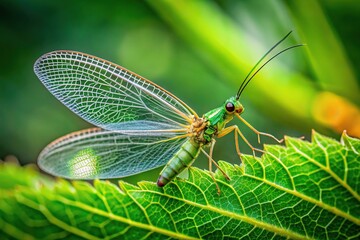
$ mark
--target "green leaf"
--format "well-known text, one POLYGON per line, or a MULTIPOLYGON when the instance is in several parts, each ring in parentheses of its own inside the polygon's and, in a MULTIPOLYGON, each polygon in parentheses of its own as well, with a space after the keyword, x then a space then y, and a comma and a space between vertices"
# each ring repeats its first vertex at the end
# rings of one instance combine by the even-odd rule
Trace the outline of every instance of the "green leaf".
POLYGON ((219 239, 224 238, 243 239, 267 238, 314 239, 355 239, 360 237, 360 192, 360 141, 349 137, 344 133, 340 143, 314 132, 311 143, 298 139, 286 137, 286 147, 268 144, 265 148, 266 152, 261 159, 248 156, 243 157, 245 164, 241 167, 220 161, 220 165, 230 177, 228 182, 218 170, 214 176, 221 189, 221 195, 217 194, 216 187, 208 172, 194 168, 189 169, 189 180, 177 179, 163 188, 158 188, 154 183, 142 182, 135 186, 122 182, 117 186, 107 181, 95 181, 93 186, 86 182, 77 181, 71 182, 59 179, 52 182, 31 170, 6 164, 0 165, 0 238, 31 239, 79 238, 94 239, 140 239, 144 238, 157 239, 171 238, 180 239, 219 239), (17 179, 27 179, 26 183, 17 179))

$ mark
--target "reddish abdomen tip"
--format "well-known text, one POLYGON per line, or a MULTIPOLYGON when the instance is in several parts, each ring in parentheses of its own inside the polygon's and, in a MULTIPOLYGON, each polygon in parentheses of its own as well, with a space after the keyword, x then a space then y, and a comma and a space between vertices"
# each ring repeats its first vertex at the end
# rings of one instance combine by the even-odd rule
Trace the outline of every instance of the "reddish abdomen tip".
POLYGON ((168 180, 162 176, 159 176, 158 180, 157 181, 157 186, 159 187, 163 187, 167 184, 168 180))

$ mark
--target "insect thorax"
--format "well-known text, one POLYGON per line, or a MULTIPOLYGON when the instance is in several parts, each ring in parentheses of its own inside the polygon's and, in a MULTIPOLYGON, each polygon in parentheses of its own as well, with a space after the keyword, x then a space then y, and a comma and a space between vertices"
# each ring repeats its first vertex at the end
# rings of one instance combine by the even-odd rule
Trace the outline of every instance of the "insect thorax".
POLYGON ((212 123, 210 119, 209 120, 205 114, 204 117, 200 118, 194 118, 194 121, 191 126, 189 132, 194 134, 194 141, 202 145, 208 145, 212 140, 218 133, 220 131, 224 128, 227 121, 221 121, 214 123, 212 123))
POLYGON ((212 138, 205 133, 207 130, 209 122, 208 122, 206 118, 202 117, 200 118, 194 117, 194 120, 190 127, 189 132, 193 134, 193 140, 201 145, 206 145, 210 143, 212 138))

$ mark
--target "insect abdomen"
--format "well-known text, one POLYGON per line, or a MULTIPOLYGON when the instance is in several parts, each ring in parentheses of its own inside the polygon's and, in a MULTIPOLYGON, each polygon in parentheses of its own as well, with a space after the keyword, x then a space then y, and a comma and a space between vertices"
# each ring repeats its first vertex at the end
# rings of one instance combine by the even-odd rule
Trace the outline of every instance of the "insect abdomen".
POLYGON ((188 140, 190 141, 185 142, 181 147, 169 161, 166 165, 161 172, 159 177, 157 181, 157 185, 160 187, 164 186, 173 179, 186 168, 190 166, 197 157, 200 151, 200 146, 199 144, 194 142, 195 141, 188 140))

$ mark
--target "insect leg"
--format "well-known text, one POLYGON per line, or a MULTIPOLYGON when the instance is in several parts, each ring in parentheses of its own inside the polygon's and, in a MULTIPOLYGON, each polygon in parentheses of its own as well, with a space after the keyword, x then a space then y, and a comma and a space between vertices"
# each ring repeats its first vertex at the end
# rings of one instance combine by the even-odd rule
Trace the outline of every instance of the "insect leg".
POLYGON ((255 151, 262 152, 263 154, 263 150, 261 150, 252 146, 248 140, 245 137, 240 130, 237 125, 234 125, 227 127, 223 129, 223 130, 219 132, 218 137, 222 137, 226 135, 232 131, 234 131, 235 135, 236 150, 238 155, 241 161, 241 155, 238 142, 238 136, 236 135, 240 135, 240 136, 243 140, 252 150, 254 157, 256 156, 255 153, 255 151))
POLYGON ((278 143, 282 143, 284 139, 280 139, 280 140, 276 138, 276 137, 272 135, 267 133, 261 132, 256 129, 249 123, 238 114, 235 114, 240 120, 254 132, 258 135, 258 141, 260 144, 260 135, 266 136, 271 138, 278 142, 278 143))
POLYGON ((234 127, 233 126, 229 126, 231 127, 228 127, 224 129, 220 132, 219 133, 217 137, 221 138, 222 137, 228 134, 232 131, 234 132, 235 142, 235 146, 237 154, 240 160, 241 163, 242 161, 241 153, 238 140, 238 135, 237 131, 234 131, 234 127))
POLYGON ((212 157, 212 154, 215 143, 215 141, 214 140, 211 144, 210 151, 210 155, 204 150, 201 148, 200 148, 203 153, 208 157, 209 163, 209 168, 210 174, 213 180, 216 185, 218 192, 219 195, 221 191, 215 179, 214 174, 212 170, 212 163, 214 163, 214 164, 219 170, 227 180, 230 180, 230 178, 226 173, 225 171, 220 168, 220 167, 212 157))
POLYGON ((209 161, 209 169, 210 175, 214 182, 216 186, 218 195, 220 195, 221 191, 220 188, 217 183, 215 179, 214 174, 212 170, 212 161, 209 159, 212 159, 210 155, 213 154, 212 153, 212 149, 214 144, 212 142, 211 147, 210 154, 209 156, 206 152, 206 151, 201 148, 201 151, 208 157, 209 161))
POLYGON ((212 167, 212 163, 211 158, 212 160, 213 150, 216 142, 213 138, 213 142, 212 140, 209 153, 208 162, 209 166, 209 170, 211 173, 213 180, 215 180, 213 174, 212 167))
POLYGON ((213 139, 211 144, 210 151, 210 155, 208 155, 209 159, 209 164, 212 163, 215 165, 227 180, 230 180, 230 178, 226 173, 225 171, 221 169, 221 168, 217 163, 212 157, 213 151, 216 141, 217 140, 213 139))

